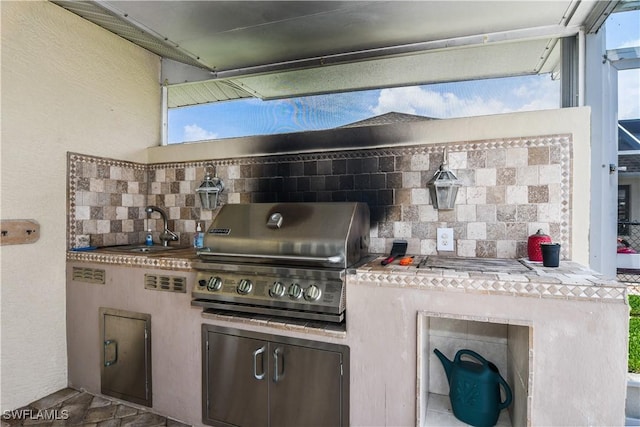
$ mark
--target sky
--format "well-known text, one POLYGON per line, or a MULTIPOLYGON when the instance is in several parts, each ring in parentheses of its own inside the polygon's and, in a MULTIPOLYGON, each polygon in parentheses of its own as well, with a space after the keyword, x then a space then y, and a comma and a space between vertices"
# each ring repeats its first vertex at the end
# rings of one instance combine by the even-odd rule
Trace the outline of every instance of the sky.
MULTIPOLYGON (((448 83, 317 96, 265 102, 257 99, 223 102, 169 110, 169 143, 173 143, 265 134, 273 134, 332 128, 386 113, 390 111, 439 118, 448 118, 558 108, 560 84, 547 75, 504 78, 466 82, 448 83)), ((607 49, 640 46, 640 11, 612 14, 606 25, 607 49)), ((618 72, 619 102, 618 119, 631 119, 640 118, 640 69, 618 72)))

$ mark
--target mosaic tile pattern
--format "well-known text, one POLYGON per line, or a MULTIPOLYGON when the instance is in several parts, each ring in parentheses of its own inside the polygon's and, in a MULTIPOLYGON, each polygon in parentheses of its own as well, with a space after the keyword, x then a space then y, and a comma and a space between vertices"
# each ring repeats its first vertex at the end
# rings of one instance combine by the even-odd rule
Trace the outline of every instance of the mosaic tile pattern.
POLYGON ((153 427, 157 426, 178 427, 187 427, 188 425, 172 419, 159 415, 141 407, 132 405, 116 399, 97 396, 70 388, 64 388, 15 411, 3 414, 1 418, 2 426, 29 426, 36 425, 40 427, 75 426, 130 427, 153 427))
POLYGON ((428 290, 462 292, 495 295, 503 295, 574 300, 595 300, 607 302, 626 303, 627 287, 614 280, 608 280, 580 265, 572 262, 563 262, 560 268, 533 267, 530 272, 522 274, 514 274, 498 272, 479 272, 433 268, 422 268, 394 266, 381 267, 379 258, 356 270, 355 277, 349 275, 349 283, 355 285, 381 286, 386 287, 415 288, 428 290))
POLYGON ((145 231, 150 228, 144 208, 147 204, 148 182, 146 166, 141 164, 68 153, 68 248, 75 247, 76 237, 82 235, 89 235, 91 246, 101 246, 144 242, 145 231))
POLYGON ((436 254, 436 228, 452 227, 456 237, 456 256, 515 258, 526 256, 527 237, 540 228, 562 245, 562 258, 570 259, 572 141, 568 134, 526 138, 517 138, 344 151, 145 165, 69 153, 69 247, 73 247, 77 235, 89 234, 93 246, 142 243, 147 229, 151 228, 156 239, 162 227, 158 214, 147 217, 143 206, 156 204, 168 213, 171 229, 181 235, 181 244, 190 244, 198 220, 209 226, 216 212, 201 209, 194 192, 204 178, 206 165, 212 164, 226 187, 220 198, 220 203, 277 202, 335 202, 348 201, 367 202, 371 211, 371 253, 387 253, 394 239, 408 239, 408 252, 416 254, 436 254), (446 148, 448 165, 462 181, 455 210, 433 210, 426 185, 443 160, 446 148))
POLYGON ((194 257, 186 257, 183 255, 172 257, 167 256, 157 257, 142 255, 121 254, 116 255, 112 253, 105 253, 98 251, 76 252, 68 251, 66 257, 67 261, 75 261, 108 264, 133 267, 165 269, 175 271, 191 271, 193 268, 194 257))

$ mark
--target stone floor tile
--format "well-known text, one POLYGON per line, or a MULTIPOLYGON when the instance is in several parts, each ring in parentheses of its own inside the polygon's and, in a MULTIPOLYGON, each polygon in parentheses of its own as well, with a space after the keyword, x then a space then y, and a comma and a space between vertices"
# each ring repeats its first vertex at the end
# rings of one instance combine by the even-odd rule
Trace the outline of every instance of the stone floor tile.
POLYGON ((137 409, 131 406, 120 404, 118 405, 117 406, 117 410, 115 414, 115 418, 122 418, 130 416, 135 415, 139 412, 137 409))
POLYGON ((53 407, 74 396, 80 393, 79 391, 71 388, 65 388, 51 394, 41 399, 34 402, 30 405, 34 408, 40 410, 49 408, 53 407))
MULTIPOLYGON (((70 416, 69 412, 62 410, 63 404, 59 404, 52 407, 39 410, 38 409, 30 408, 31 412, 25 414, 23 421, 22 426, 33 426, 37 427, 52 426, 57 422, 64 421, 70 416)), ((82 412, 83 407, 82 406, 78 412, 82 412)))
POLYGON ((51 427, 53 425, 53 421, 47 419, 36 417, 31 417, 33 418, 28 418, 23 421, 22 426, 47 427, 51 427))
POLYGON ((90 405, 91 408, 111 405, 113 402, 112 400, 99 396, 93 396, 93 399, 90 405))
POLYGON ((23 411, 31 411, 34 409, 27 406, 26 407, 22 407, 15 410, 7 414, 3 414, 1 418, 1 426, 6 427, 21 426, 24 421, 23 411))
POLYGON ((162 426, 166 425, 166 418, 156 414, 150 413, 142 413, 140 414, 123 418, 121 418, 121 422, 120 427, 143 427, 162 426))
POLYGON ((73 404, 63 404, 61 408, 57 414, 57 418, 53 423, 54 427, 71 426, 78 425, 83 423, 83 419, 88 407, 89 402, 82 402, 73 404))
POLYGON ((93 396, 88 393, 79 393, 65 400, 58 406, 62 407, 66 405, 83 405, 87 410, 89 407, 93 400, 93 396))
POLYGON ((113 400, 68 388, 64 388, 29 405, 14 411, 15 418, 0 417, 1 427, 21 427, 25 426, 36 427, 156 427, 162 426, 179 427, 189 427, 189 425, 180 422, 127 404, 117 400, 113 400))
POLYGON ((96 423, 110 419, 114 418, 115 413, 118 408, 117 405, 110 405, 106 406, 91 408, 87 410, 84 416, 83 423, 96 423))
POLYGON ((166 422, 167 427, 190 427, 190 425, 186 424, 176 420, 169 418, 167 418, 167 424, 166 422))
POLYGON ((52 409, 55 410, 54 417, 55 418, 52 427, 72 426, 82 424, 84 415, 88 409, 93 397, 93 396, 87 393, 80 393, 71 397, 52 409))

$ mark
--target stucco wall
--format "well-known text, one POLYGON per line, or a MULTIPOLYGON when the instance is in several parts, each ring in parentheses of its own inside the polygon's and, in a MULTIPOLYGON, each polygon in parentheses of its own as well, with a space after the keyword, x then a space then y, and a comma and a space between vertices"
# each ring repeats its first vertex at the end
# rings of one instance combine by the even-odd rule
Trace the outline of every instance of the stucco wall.
POLYGON ((158 57, 48 2, 5 2, 1 4, 2 44, 1 215, 2 219, 35 219, 41 225, 41 238, 34 244, 1 246, 1 314, 0 405, 2 410, 17 408, 67 385, 67 363, 65 313, 66 187, 66 151, 75 151, 134 161, 146 161, 146 149, 160 142, 161 97, 159 84, 160 62, 158 57))

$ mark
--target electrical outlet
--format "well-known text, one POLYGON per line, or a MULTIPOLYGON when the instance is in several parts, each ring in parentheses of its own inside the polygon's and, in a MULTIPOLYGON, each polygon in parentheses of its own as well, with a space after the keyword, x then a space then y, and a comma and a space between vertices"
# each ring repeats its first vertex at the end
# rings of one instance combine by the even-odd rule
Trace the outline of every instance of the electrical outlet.
POLYGON ((453 228, 437 228, 437 251, 454 251, 453 228))

